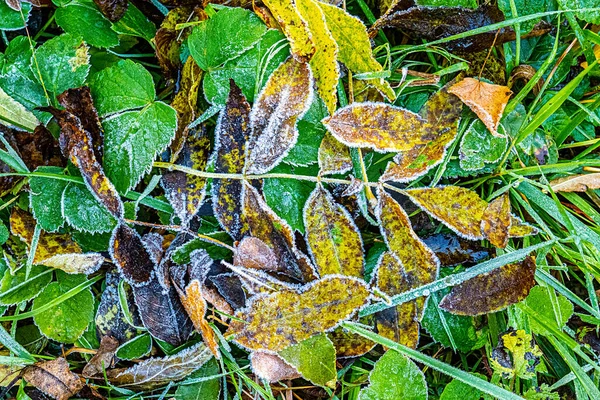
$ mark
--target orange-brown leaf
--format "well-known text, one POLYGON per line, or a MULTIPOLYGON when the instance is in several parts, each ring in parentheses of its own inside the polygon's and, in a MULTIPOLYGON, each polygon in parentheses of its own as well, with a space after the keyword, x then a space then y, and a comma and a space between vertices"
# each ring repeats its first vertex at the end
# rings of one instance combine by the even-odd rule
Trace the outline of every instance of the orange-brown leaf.
POLYGON ((481 223, 481 231, 490 242, 492 244, 497 247, 504 248, 508 243, 510 226, 512 221, 510 200, 508 195, 504 194, 489 203, 483 215, 481 223))
POLYGON ((46 394, 57 400, 66 400, 76 395, 84 386, 84 382, 74 373, 70 371, 69 364, 65 358, 61 357, 48 361, 41 361, 25 368, 22 373, 22 377, 30 384, 34 386, 46 394))

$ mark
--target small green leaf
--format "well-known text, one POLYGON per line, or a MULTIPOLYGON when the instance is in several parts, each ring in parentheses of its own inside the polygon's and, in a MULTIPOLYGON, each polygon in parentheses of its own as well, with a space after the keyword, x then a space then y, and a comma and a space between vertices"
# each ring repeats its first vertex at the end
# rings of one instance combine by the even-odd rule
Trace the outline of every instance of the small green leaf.
POLYGON ((31 9, 32 9, 32 4, 27 2, 21 2, 21 11, 16 11, 9 7, 5 1, 0 1, 0 30, 17 30, 23 28, 26 24, 29 18, 31 9))
POLYGON ((94 233, 107 232, 112 230, 116 225, 116 220, 110 213, 93 195, 85 186, 76 184, 69 184, 62 194, 61 202, 63 215, 71 226, 81 231, 94 233))
POLYGON ((440 400, 480 400, 482 393, 476 388, 458 380, 454 379, 448 384, 446 386, 440 397, 440 400))
POLYGON ((359 392, 358 400, 395 400, 399 399, 422 400, 427 400, 427 386, 425 377, 419 368, 407 357, 393 350, 388 350, 376 363, 369 376, 370 385, 359 392))
MULTIPOLYGON (((35 176, 30 179, 30 204, 34 217, 43 229, 48 232, 54 232, 64 225, 65 221, 61 209, 61 201, 64 190, 69 183, 63 180, 35 176)), ((63 175, 63 169, 59 167, 49 167, 41 166, 34 171, 37 173, 45 173, 59 175, 63 175)))
MULTIPOLYGON (((94 299, 90 290, 86 289, 51 308, 35 315, 34 320, 41 332, 47 337, 62 343, 74 343, 85 331, 89 323, 94 317, 94 299)), ((56 271, 57 275, 57 281, 50 283, 34 301, 32 310, 34 311, 67 292, 85 281, 85 275, 68 275, 60 271, 56 271)))
MULTIPOLYGON (((563 296, 558 295, 554 293, 554 289, 550 287, 536 286, 531 289, 529 294, 525 300, 525 304, 534 310, 541 316, 545 317, 549 321, 554 321, 554 328, 561 331, 574 312, 574 306, 568 299, 563 296)), ((552 333, 543 325, 530 318, 530 326, 532 331, 537 334, 548 336, 552 333)))
POLYGON ((335 388, 337 377, 335 362, 336 360, 336 352, 332 342, 325 334, 320 334, 289 347, 279 352, 279 355, 287 362, 298 370, 302 375, 306 379, 317 385, 335 388))
POLYGON ((219 365, 214 357, 198 370, 191 374, 183 383, 178 386, 174 396, 176 400, 211 400, 218 399, 220 392, 220 380, 218 376, 220 373, 219 365), (188 381, 199 380, 208 378, 212 376, 217 376, 214 378, 200 381, 195 383, 187 384, 182 384, 188 381))
POLYGON ((139 9, 132 4, 130 4, 122 18, 115 22, 112 28, 114 31, 120 34, 140 37, 150 42, 154 37, 156 33, 156 27, 139 9))
POLYGON ((482 169, 488 164, 492 164, 498 162, 503 155, 508 145, 508 139, 504 137, 493 136, 479 119, 473 122, 465 133, 460 144, 460 164, 461 168, 467 171, 474 171, 482 169))
POLYGON ((148 354, 149 354, 152 348, 152 341, 151 337, 148 333, 144 333, 124 343, 118 348, 116 352, 116 356, 121 359, 128 360, 139 359, 148 354))
POLYGON ((5 270, 0 284, 0 305, 12 305, 29 300, 35 297, 49 284, 52 279, 52 270, 43 266, 34 265, 31 268, 28 279, 26 279, 26 268, 21 268, 12 275, 10 268, 5 270))
POLYGON ((92 46, 108 48, 115 46, 119 44, 119 38, 117 33, 111 29, 112 25, 110 21, 102 14, 92 0, 73 0, 64 6, 57 8, 55 15, 56 23, 66 32, 83 38, 85 42, 92 46))
POLYGON ((4 244, 8 239, 10 235, 10 233, 8 229, 4 223, 2 222, 0 225, 0 244, 4 244))
MULTIPOLYGON (((538 13, 542 13, 548 10, 548 5, 546 0, 538 0, 534 1, 526 0, 500 0, 498 3, 498 7, 504 14, 507 20, 510 19, 538 13), (511 4, 513 1, 516 15, 513 14, 511 4)), ((520 23, 521 33, 529 33, 533 28, 542 18, 537 18, 520 23)))

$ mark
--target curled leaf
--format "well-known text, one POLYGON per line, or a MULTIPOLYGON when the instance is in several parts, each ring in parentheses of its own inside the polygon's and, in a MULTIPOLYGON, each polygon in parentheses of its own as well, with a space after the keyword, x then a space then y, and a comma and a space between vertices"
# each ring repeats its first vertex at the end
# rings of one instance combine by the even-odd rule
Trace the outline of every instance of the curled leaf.
POLYGON ((84 386, 84 382, 74 373, 70 371, 69 364, 65 358, 60 357, 53 360, 39 362, 25 368, 22 373, 22 377, 29 383, 48 395, 57 400, 66 400, 72 397, 80 391, 84 386))

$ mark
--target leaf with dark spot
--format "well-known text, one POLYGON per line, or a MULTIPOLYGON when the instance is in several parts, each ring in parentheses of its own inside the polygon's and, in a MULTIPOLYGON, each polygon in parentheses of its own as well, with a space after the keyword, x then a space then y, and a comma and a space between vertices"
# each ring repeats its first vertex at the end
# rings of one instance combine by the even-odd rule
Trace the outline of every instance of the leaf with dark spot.
MULTIPOLYGON (((118 288, 120 280, 119 275, 116 270, 106 272, 106 286, 101 296, 95 318, 96 329, 100 337, 109 336, 115 337, 121 344, 133 338, 137 331, 134 327, 129 324, 121 307, 118 288)), ((134 325, 141 325, 136 306, 133 299, 133 294, 131 290, 125 290, 125 301, 133 319, 134 325)))
POLYGON ((483 215, 481 223, 481 228, 482 232, 493 246, 505 248, 508 243, 510 226, 511 224, 512 216, 510 212, 510 201, 508 195, 504 194, 489 203, 483 215))
POLYGON ((83 388, 84 382, 74 373, 69 370, 69 364, 65 358, 60 357, 53 360, 47 361, 42 361, 25 368, 22 373, 22 377, 29 383, 48 395, 57 400, 66 400, 72 397, 83 388))
POLYGON ((121 19, 127 10, 129 4, 128 0, 94 0, 94 1, 101 11, 103 15, 107 17, 111 22, 115 22, 121 19))
POLYGON ((114 231, 111 240, 111 244, 110 248, 113 261, 126 281, 133 286, 140 286, 148 284, 154 274, 155 265, 151 252, 147 249, 145 244, 140 236, 136 231, 124 224, 120 224, 114 231))

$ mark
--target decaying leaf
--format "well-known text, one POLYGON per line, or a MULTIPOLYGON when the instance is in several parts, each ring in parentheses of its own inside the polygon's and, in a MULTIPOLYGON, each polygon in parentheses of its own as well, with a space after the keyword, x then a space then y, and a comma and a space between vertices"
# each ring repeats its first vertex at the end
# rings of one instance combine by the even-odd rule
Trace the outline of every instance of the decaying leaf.
POLYGON ((298 135, 296 123, 309 109, 313 96, 313 79, 309 64, 297 62, 294 58, 289 58, 273 72, 254 104, 250 115, 251 135, 246 163, 246 173, 253 174, 259 174, 267 172, 277 165, 288 153, 297 141, 298 135))
MULTIPOLYGON (((327 334, 330 340, 331 340, 335 348, 337 358, 346 358, 359 357, 364 355, 373 349, 376 345, 376 343, 358 334, 348 331, 341 327, 340 327, 327 334)), ((366 323, 371 321, 364 321, 361 318, 360 323, 366 323)))
POLYGON ((226 314, 232 315, 236 309, 244 308, 246 301, 246 295, 239 277, 234 273, 225 273, 212 276, 209 279, 216 288, 209 292, 205 292, 206 297, 211 304, 218 310, 226 314), (214 301, 216 297, 219 301, 214 301))
POLYGON ((303 286, 298 292, 290 290, 284 290, 268 296, 256 296, 247 308, 238 311, 235 316, 244 321, 232 320, 230 325, 229 332, 235 334, 234 340, 243 347, 254 350, 261 350, 279 351, 289 346, 300 342, 313 336, 333 329, 341 322, 349 317, 365 304, 369 296, 369 292, 365 283, 355 278, 335 276, 327 276, 313 283, 303 286))
POLYGON ((256 351, 251 353, 250 359, 253 372, 259 377, 266 380, 271 383, 274 383, 279 381, 299 378, 301 375, 296 369, 284 360, 281 356, 262 351, 256 351))
POLYGON ((555 179, 550 182, 550 186, 554 192, 583 192, 590 190, 600 189, 600 173, 594 173, 590 174, 584 174, 555 179))
POLYGON ((128 0, 94 0, 94 3, 98 6, 101 11, 111 22, 115 22, 121 19, 127 10, 129 4, 128 0))
POLYGON ((447 89, 449 92, 459 97, 480 119, 494 136, 503 136, 498 131, 499 124, 504 110, 512 93, 508 87, 499 85, 492 84, 472 78, 466 78, 447 89))
POLYGON ((290 43, 291 51, 295 58, 300 62, 305 62, 309 60, 315 52, 315 46, 306 22, 303 20, 293 2, 289 0, 265 0, 264 3, 269 9, 279 24, 288 39, 290 43))
POLYGON ((97 352, 90 360, 82 370, 82 375, 85 377, 92 377, 103 374, 103 371, 110 369, 113 366, 115 353, 119 345, 119 341, 110 336, 103 336, 101 340, 100 346, 97 352))
POLYGON ((515 376, 517 376, 522 379, 533 379, 536 375, 536 369, 540 362, 540 358, 543 354, 535 343, 531 334, 527 334, 524 330, 511 330, 499 336, 498 345, 492 352, 491 365, 495 371, 501 374, 504 379, 510 379, 515 376))
POLYGON ((453 288, 451 292, 443 298, 439 305, 443 309, 454 314, 474 316, 499 311, 526 298, 530 290, 535 284, 534 278, 536 267, 535 260, 529 255, 524 261, 504 266, 487 273, 475 277, 453 288))
POLYGON ((83 388, 84 382, 74 373, 70 371, 69 364, 65 358, 60 357, 53 360, 47 361, 42 361, 25 368, 22 373, 22 377, 29 383, 48 395, 57 400, 66 400, 72 397, 83 388))
POLYGON ((349 213, 340 205, 336 204, 332 195, 319 183, 306 202, 304 210, 304 223, 306 230, 306 236, 317 271, 320 276, 332 274, 341 274, 347 276, 363 277, 364 252, 360 233, 349 213))
POLYGON ((198 369, 213 357, 213 355, 204 343, 199 343, 173 355, 161 358, 149 358, 127 369, 114 370, 108 371, 108 378, 111 383, 125 388, 143 390, 148 390, 181 380, 185 378, 190 374, 198 369))
MULTIPOLYGON (((165 195, 169 201, 178 217, 180 218, 182 226, 188 226, 191 219, 197 214, 204 200, 206 189, 206 179, 179 171, 170 171, 163 174, 161 180, 161 184, 165 191, 165 195)), ((204 124, 189 132, 178 156, 176 164, 201 171, 204 170, 208 161, 211 141, 204 124)))
MULTIPOLYGON (((243 171, 246 154, 246 144, 250 135, 250 106, 238 86, 231 79, 230 84, 231 89, 225 107, 220 113, 215 131, 214 170, 218 173, 239 173, 243 171)), ((239 180, 213 179, 212 198, 214 214, 222 227, 236 240, 240 240, 247 229, 242 210, 243 183, 239 180)))
POLYGON ((481 231, 490 242, 492 244, 497 247, 504 248, 508 244, 509 234, 512 219, 509 196, 506 193, 489 203, 482 217, 481 226, 481 231))
POLYGON ((83 254, 75 253, 68 253, 66 254, 57 254, 48 258, 39 261, 39 263, 48 267, 59 269, 70 274, 90 274, 97 271, 101 266, 105 259, 100 253, 87 253, 83 254))
POLYGON ((336 174, 340 174, 345 173, 351 170, 353 166, 348 149, 343 143, 337 140, 330 134, 325 134, 318 151, 318 162, 321 175, 336 174))
MULTIPOLYGON (((119 287, 120 277, 116 270, 111 270, 106 273, 105 288, 101 296, 95 318, 96 329, 100 337, 109 336, 116 338, 121 344, 133 338, 137 331, 134 327, 130 325, 120 304, 118 285, 119 287)), ((125 301, 135 325, 141 325, 136 306, 133 299, 133 294, 131 290, 125 290, 125 301)))
POLYGON ((126 281, 133 286, 139 286, 147 284, 154 275, 155 262, 153 261, 152 252, 147 248, 145 243, 137 232, 123 223, 114 230, 111 240, 111 244, 110 248, 113 261, 126 281))
POLYGON ((248 236, 241 240, 236 248, 236 250, 233 261, 233 265, 270 272, 275 272, 281 270, 275 254, 272 249, 261 240, 255 237, 248 236))
POLYGON ((493 249, 483 247, 480 243, 463 239, 457 235, 451 234, 436 234, 422 239, 425 243, 437 256, 442 266, 453 266, 467 263, 474 264, 490 257, 494 254, 493 249))
MULTIPOLYGON (((376 326, 378 334, 409 347, 416 348, 419 340, 419 316, 417 312, 417 301, 410 301, 387 309, 376 314, 376 326)), ((381 256, 378 262, 375 273, 375 283, 378 289, 390 296, 396 295, 415 287, 410 285, 400 261, 392 252, 385 252, 381 256)))

